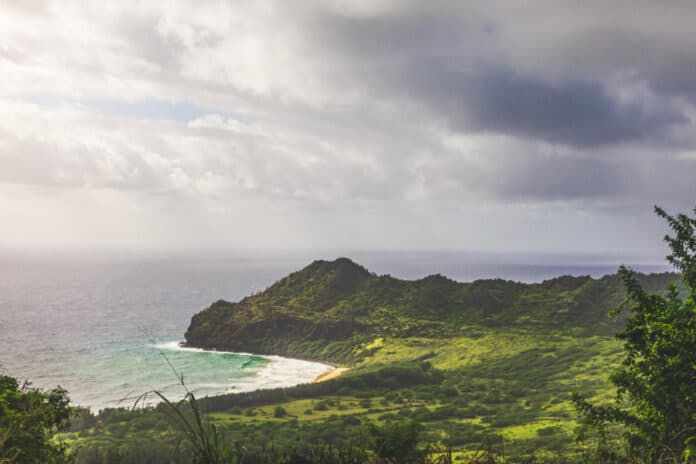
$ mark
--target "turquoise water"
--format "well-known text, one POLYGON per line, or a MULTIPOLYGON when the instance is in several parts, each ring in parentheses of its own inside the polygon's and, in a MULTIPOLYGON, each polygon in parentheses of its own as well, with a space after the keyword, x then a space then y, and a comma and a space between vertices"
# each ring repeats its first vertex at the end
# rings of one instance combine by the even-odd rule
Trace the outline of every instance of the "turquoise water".
MULTIPOLYGON (((79 393, 79 402, 95 407, 123 405, 130 406, 145 392, 157 390, 169 397, 180 397, 182 390, 175 372, 183 374, 185 382, 197 396, 213 395, 236 389, 253 389, 256 375, 271 362, 267 359, 256 356, 221 353, 186 351, 179 349, 177 341, 165 342, 148 342, 138 338, 122 341, 119 349, 103 349, 84 354, 72 362, 79 367, 80 380, 84 385, 71 389, 73 397, 79 393)), ((154 401, 156 397, 151 397, 148 401, 154 401)))
POLYGON ((78 402, 98 409, 109 406, 132 406, 139 398, 147 404, 157 403, 157 396, 147 392, 157 390, 169 398, 180 398, 184 391, 178 376, 183 375, 186 387, 198 397, 210 396, 224 393, 250 391, 261 388, 283 387, 309 381, 331 368, 323 364, 272 356, 259 356, 250 354, 208 351, 192 348, 181 348, 178 341, 160 342, 150 341, 144 342, 139 337, 131 340, 123 340, 119 349, 99 350, 85 354, 79 359, 75 360, 80 369, 82 386, 72 391, 79 394, 78 402))
MULTIPOLYGON (((199 396, 291 385, 309 381, 329 368, 325 365, 281 358, 183 349, 178 346, 193 314, 219 299, 234 301, 264 289, 278 279, 318 258, 332 259, 328 256, 288 256, 277 258, 156 259, 25 257, 0 256, 0 371, 27 380, 44 389, 60 385, 67 389, 74 403, 98 409, 110 406, 131 406, 137 397, 149 391, 160 390, 172 399, 180 399, 184 393, 163 355, 167 357, 178 373, 183 374, 187 386, 199 396)), ((406 278, 416 278, 439 272, 461 281, 490 277, 499 277, 527 281, 538 281, 563 274, 590 274, 595 276, 615 272, 617 264, 601 262, 585 257, 517 257, 517 261, 502 256, 466 255, 452 253, 350 254, 370 270, 406 278)), ((643 271, 664 271, 666 266, 637 266, 643 271)))
MULTIPOLYGON (((236 300, 264 288, 297 267, 299 263, 273 260, 251 262, 239 259, 219 260, 75 260, 0 258, 0 372, 31 381, 36 387, 49 388, 59 385, 67 389, 73 402, 96 410, 106 407, 122 406, 129 407, 144 393, 158 389, 173 400, 183 397, 184 391, 164 356, 184 379, 188 388, 199 396, 292 385, 309 381, 330 368, 326 365, 282 358, 186 349, 178 346, 193 314, 219 299, 236 300)), ((148 401, 154 402, 156 398, 149 394, 148 401)))

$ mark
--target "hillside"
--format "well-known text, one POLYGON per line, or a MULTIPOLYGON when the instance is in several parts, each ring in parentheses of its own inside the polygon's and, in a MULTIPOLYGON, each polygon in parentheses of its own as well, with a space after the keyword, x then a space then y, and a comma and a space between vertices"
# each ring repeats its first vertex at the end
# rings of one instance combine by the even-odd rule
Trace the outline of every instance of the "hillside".
MULTIPOLYGON (((516 459, 495 462, 585 462, 581 451, 593 445, 575 443, 581 421, 570 399, 576 391, 598 404, 609 402, 615 393, 608 379, 623 354, 621 344, 613 335, 623 324, 607 314, 621 304, 625 295, 621 281, 615 274, 599 278, 563 276, 533 285, 497 279, 460 283, 439 275, 411 281, 376 275, 347 258, 316 262, 272 284, 268 289, 235 303, 219 301, 194 316, 185 337, 189 346, 317 359, 350 368, 334 380, 286 388, 200 398, 199 405, 228 439, 258 450, 272 444, 289 447, 301 445, 367 448, 364 424, 396 424, 412 421, 422 425, 422 441, 439 448, 451 446, 456 459, 474 458, 482 447, 497 450, 516 459)), ((77 464, 98 462, 114 448, 114 436, 124 454, 138 457, 144 448, 160 447, 150 462, 170 462, 159 458, 177 452, 179 445, 165 407, 149 411, 106 411, 63 438, 82 451, 77 464)), ((660 292, 675 274, 640 275, 644 288, 660 292)))
MULTIPOLYGON (((397 279, 387 275, 377 276, 347 258, 340 258, 333 261, 316 261, 280 280, 264 291, 235 303, 218 301, 193 317, 185 336, 187 345, 201 348, 283 355, 347 363, 355 361, 362 355, 355 349, 364 342, 378 338, 406 338, 415 336, 442 339, 456 336, 476 328, 485 329, 503 328, 525 330, 557 330, 576 335, 612 335, 621 324, 621 319, 609 319, 608 313, 619 306, 625 297, 622 283, 615 274, 600 278, 563 276, 536 284, 526 284, 498 279, 459 283, 438 274, 412 281, 397 279)), ((676 276, 664 273, 641 276, 645 288, 652 291, 663 289, 676 276)))

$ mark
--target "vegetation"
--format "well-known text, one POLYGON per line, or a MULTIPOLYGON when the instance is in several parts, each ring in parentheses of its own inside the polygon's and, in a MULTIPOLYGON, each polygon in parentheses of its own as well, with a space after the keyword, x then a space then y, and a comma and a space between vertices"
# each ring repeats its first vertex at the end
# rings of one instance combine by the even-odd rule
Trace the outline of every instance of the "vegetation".
MULTIPOLYGON (((624 357, 610 378, 617 388, 616 402, 609 406, 593 406, 580 397, 575 398, 579 409, 584 412, 588 423, 606 437, 608 424, 620 424, 624 435, 627 454, 624 458, 644 462, 680 462, 690 457, 695 458, 693 446, 696 434, 696 340, 696 219, 683 214, 672 216, 656 207, 657 214, 666 219, 674 234, 665 238, 671 249, 668 259, 682 274, 686 297, 682 298, 676 285, 671 284, 664 295, 645 292, 635 272, 623 267, 619 271, 628 292, 631 316, 625 320, 625 328, 617 335, 624 343, 624 357)), ((614 451, 605 450, 606 455, 615 455, 614 451)))
POLYGON ((46 392, 34 389, 27 383, 20 386, 16 379, 6 376, 0 376, 0 463, 58 463, 67 462, 64 448, 52 441, 52 435, 68 426, 70 416, 69 401, 65 391, 59 388, 46 392))
POLYGON ((178 377, 181 386, 185 389, 186 393, 183 399, 176 403, 171 401, 159 391, 154 392, 163 402, 168 412, 172 415, 183 434, 190 451, 190 461, 194 464, 221 464, 230 462, 232 455, 231 449, 225 441, 223 433, 216 425, 211 423, 201 412, 195 395, 186 388, 183 376, 178 374, 168 359, 163 357, 178 377))
POLYGON ((416 422, 409 420, 406 420, 393 424, 382 426, 371 424, 370 430, 373 441, 373 449, 377 457, 381 459, 399 464, 403 463, 423 461, 427 451, 418 448, 418 438, 421 426, 416 422))
MULTIPOLYGON (((264 291, 235 303, 219 301, 193 317, 186 335, 187 345, 204 348, 235 351, 245 350, 261 354, 277 354, 354 365, 386 351, 383 342, 387 340, 417 338, 443 342, 479 331, 488 332, 515 330, 567 333, 579 336, 601 335, 611 337, 621 326, 622 321, 609 319, 606 314, 617 307, 626 297, 621 278, 616 275, 599 278, 563 276, 537 284, 526 284, 498 279, 461 283, 436 275, 413 281, 400 280, 386 275, 378 276, 346 258, 340 258, 332 262, 317 261, 279 281, 264 291)), ((650 290, 663 289, 666 283, 676 277, 669 274, 639 276, 640 283, 650 290)))
MULTIPOLYGON (((347 450, 363 450, 375 459, 385 455, 374 439, 387 429, 405 431, 400 424, 418 424, 418 452, 408 459, 438 459, 451 449, 454 460, 470 462, 501 455, 554 463, 560 454, 582 461, 593 444, 573 441, 582 423, 571 402, 574 391, 582 391, 592 403, 607 404, 615 393, 607 379, 621 359, 621 344, 611 334, 622 324, 605 316, 626 298, 620 277, 563 277, 532 285, 493 280, 462 284, 437 276, 412 282, 374 275, 344 258, 331 263, 318 262, 282 280, 266 291, 235 304, 219 302, 195 317, 187 334, 190 345, 210 327, 216 348, 235 349, 236 345, 221 345, 226 332, 237 334, 252 350, 339 362, 351 369, 334 380, 285 388, 197 399, 196 409, 214 425, 229 449, 245 449, 245 455, 264 456, 283 450, 315 450, 324 446, 351 456, 347 450), (279 322, 293 319, 304 320, 286 327, 279 322), (309 336, 297 327, 315 327, 309 336), (324 288, 341 289, 339 298, 324 288), (333 280, 346 277, 350 286, 333 280), (372 304, 373 310, 356 310, 372 304)), ((194 460, 195 450, 182 439, 186 428, 165 404, 147 411, 106 410, 95 416, 92 425, 61 435, 79 450, 77 463, 103 462, 114 449, 119 450, 118 462, 161 462, 154 455, 194 460)), ((678 278, 673 274, 638 276, 642 285, 655 290, 678 278)), ((181 411, 191 415, 190 406, 182 403, 181 411)))

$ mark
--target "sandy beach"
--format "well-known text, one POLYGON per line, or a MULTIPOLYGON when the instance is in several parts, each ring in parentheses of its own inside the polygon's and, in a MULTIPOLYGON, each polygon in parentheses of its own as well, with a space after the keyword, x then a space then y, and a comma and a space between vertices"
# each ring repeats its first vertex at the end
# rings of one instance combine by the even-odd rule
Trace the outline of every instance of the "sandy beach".
POLYGON ((317 383, 333 379, 338 377, 348 370, 348 368, 336 368, 336 369, 326 372, 316 377, 311 383, 317 383))

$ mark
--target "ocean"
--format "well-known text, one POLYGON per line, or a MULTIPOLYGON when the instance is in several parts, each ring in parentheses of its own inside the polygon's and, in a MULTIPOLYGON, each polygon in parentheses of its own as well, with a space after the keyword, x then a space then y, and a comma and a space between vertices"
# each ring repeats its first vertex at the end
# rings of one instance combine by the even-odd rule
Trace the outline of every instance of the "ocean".
MULTIPOLYGON (((200 396, 292 385, 309 381, 331 368, 323 364, 272 356, 204 351, 178 347, 192 316, 218 299, 235 301, 270 286, 273 282, 311 262, 312 257, 297 253, 272 256, 217 256, 168 258, 124 256, 24 256, 16 254, 0 257, 0 373, 30 381, 35 387, 50 388, 59 385, 67 389, 73 403, 97 410, 107 407, 132 407, 141 395, 157 390, 172 399, 180 399, 184 393, 176 375, 182 375, 189 389, 200 396)), ((411 279, 437 273, 462 281, 496 277, 533 283, 563 274, 600 276, 615 272, 621 259, 581 255, 499 255, 478 253, 412 252, 362 252, 348 255, 373 272, 411 279)), ((633 266, 643 272, 662 272, 671 269, 665 265, 640 263, 633 266)), ((145 396, 146 401, 154 402, 152 394, 145 396)), ((320 258, 331 259, 340 255, 334 254, 320 258)))

